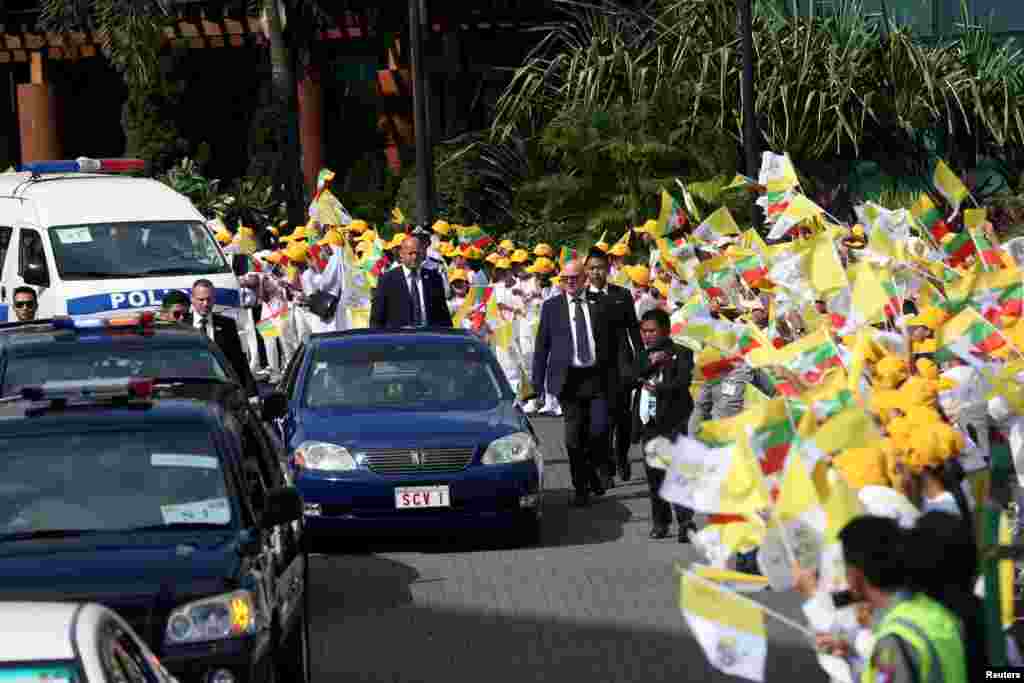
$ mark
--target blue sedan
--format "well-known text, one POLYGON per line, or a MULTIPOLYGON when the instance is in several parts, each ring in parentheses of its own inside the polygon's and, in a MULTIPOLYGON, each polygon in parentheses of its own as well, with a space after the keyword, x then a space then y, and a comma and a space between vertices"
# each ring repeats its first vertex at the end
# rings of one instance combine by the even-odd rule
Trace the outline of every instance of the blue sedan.
POLYGON ((543 482, 543 456, 530 421, 515 404, 515 395, 489 347, 463 331, 408 330, 356 330, 312 336, 298 353, 283 381, 290 407, 281 427, 290 452, 289 467, 304 501, 307 529, 313 535, 380 536, 467 530, 497 530, 519 543, 532 544, 539 536, 543 482))

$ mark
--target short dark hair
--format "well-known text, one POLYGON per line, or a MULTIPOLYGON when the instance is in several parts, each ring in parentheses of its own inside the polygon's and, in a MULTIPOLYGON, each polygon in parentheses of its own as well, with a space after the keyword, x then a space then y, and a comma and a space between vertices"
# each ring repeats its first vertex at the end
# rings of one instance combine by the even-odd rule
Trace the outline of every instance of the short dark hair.
POLYGON ((166 310, 176 305, 190 305, 190 296, 179 290, 173 290, 165 294, 161 302, 161 307, 166 310))
POLYGON ((641 319, 641 322, 647 322, 651 321, 655 322, 660 329, 665 330, 671 330, 671 318, 667 312, 659 308, 654 308, 644 313, 641 319))
POLYGON ((204 278, 200 278, 195 281, 192 286, 192 290, 198 287, 203 287, 207 288, 211 290, 215 290, 214 284, 208 279, 204 278))
POLYGON ((20 286, 14 289, 12 297, 15 298, 20 294, 29 294, 33 297, 33 301, 37 301, 37 295, 36 290, 29 286, 20 286))
POLYGON ((861 516, 852 520, 840 531, 839 535, 846 564, 862 571, 869 582, 878 589, 888 591, 905 588, 908 582, 906 550, 907 536, 894 519, 878 516, 861 516))

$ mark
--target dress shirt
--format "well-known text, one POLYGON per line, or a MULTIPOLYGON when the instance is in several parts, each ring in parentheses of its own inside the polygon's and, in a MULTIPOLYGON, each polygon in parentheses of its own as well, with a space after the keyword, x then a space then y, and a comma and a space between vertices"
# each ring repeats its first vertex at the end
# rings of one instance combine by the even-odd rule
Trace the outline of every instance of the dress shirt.
MULTIPOLYGON (((208 338, 212 341, 214 338, 214 330, 212 322, 213 315, 211 310, 207 317, 206 332, 208 338)), ((200 328, 200 322, 202 318, 200 314, 193 308, 191 310, 193 321, 193 328, 199 330, 200 328)))
POLYGON ((585 321, 588 334, 592 360, 587 365, 581 362, 578 355, 578 349, 576 335, 576 303, 572 297, 566 294, 569 313, 569 327, 572 339, 573 351, 572 366, 577 368, 592 367, 595 365, 597 352, 593 329, 590 307, 583 292, 580 292, 585 321))
MULTIPOLYGON (((420 303, 420 307, 423 317, 421 324, 427 325, 428 319, 428 314, 423 289, 422 274, 422 270, 416 272, 414 279, 416 286, 416 292, 411 294, 418 296, 420 303)), ((401 265, 406 284, 408 286, 410 277, 414 274, 407 266, 401 265)))
MULTIPOLYGON (((654 392, 648 389, 646 382, 641 389, 639 409, 639 415, 641 422, 646 426, 656 414, 656 396, 654 392)), ((656 377, 652 378, 650 381, 655 384, 660 383, 663 378, 663 371, 658 373, 656 377)))

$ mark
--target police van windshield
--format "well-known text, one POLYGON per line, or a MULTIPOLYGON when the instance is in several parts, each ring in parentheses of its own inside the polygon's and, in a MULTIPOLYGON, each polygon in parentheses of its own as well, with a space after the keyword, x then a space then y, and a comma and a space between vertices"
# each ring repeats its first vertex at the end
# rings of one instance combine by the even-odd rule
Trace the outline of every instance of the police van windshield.
POLYGON ((63 280, 77 280, 103 278, 135 278, 164 275, 205 275, 230 272, 230 266, 221 255, 209 230, 199 221, 145 221, 107 224, 89 224, 52 227, 49 231, 58 273, 63 280))

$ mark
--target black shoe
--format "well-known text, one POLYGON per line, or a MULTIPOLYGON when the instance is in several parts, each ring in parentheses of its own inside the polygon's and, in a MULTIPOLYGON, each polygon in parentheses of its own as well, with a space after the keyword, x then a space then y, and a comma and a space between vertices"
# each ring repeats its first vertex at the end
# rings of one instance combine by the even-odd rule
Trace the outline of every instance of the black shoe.
POLYGON ((591 486, 591 491, 597 496, 604 496, 606 492, 606 486, 602 482, 602 478, 596 476, 593 480, 591 486))
POLYGON ((587 507, 590 503, 590 497, 588 492, 576 492, 570 501, 570 505, 574 507, 587 507))
POLYGON ((667 526, 656 526, 652 528, 649 534, 649 538, 654 539, 662 539, 667 538, 669 534, 669 530, 667 526))
POLYGON ((679 543, 688 544, 692 542, 689 534, 695 534, 698 530, 695 524, 691 523, 687 523, 679 527, 678 539, 679 543))
POLYGON ((608 474, 602 483, 604 489, 608 490, 614 488, 615 486, 614 476, 612 474, 608 474))
POLYGON ((631 480, 631 468, 628 461, 624 463, 620 463, 618 470, 619 477, 623 482, 627 482, 631 480))

